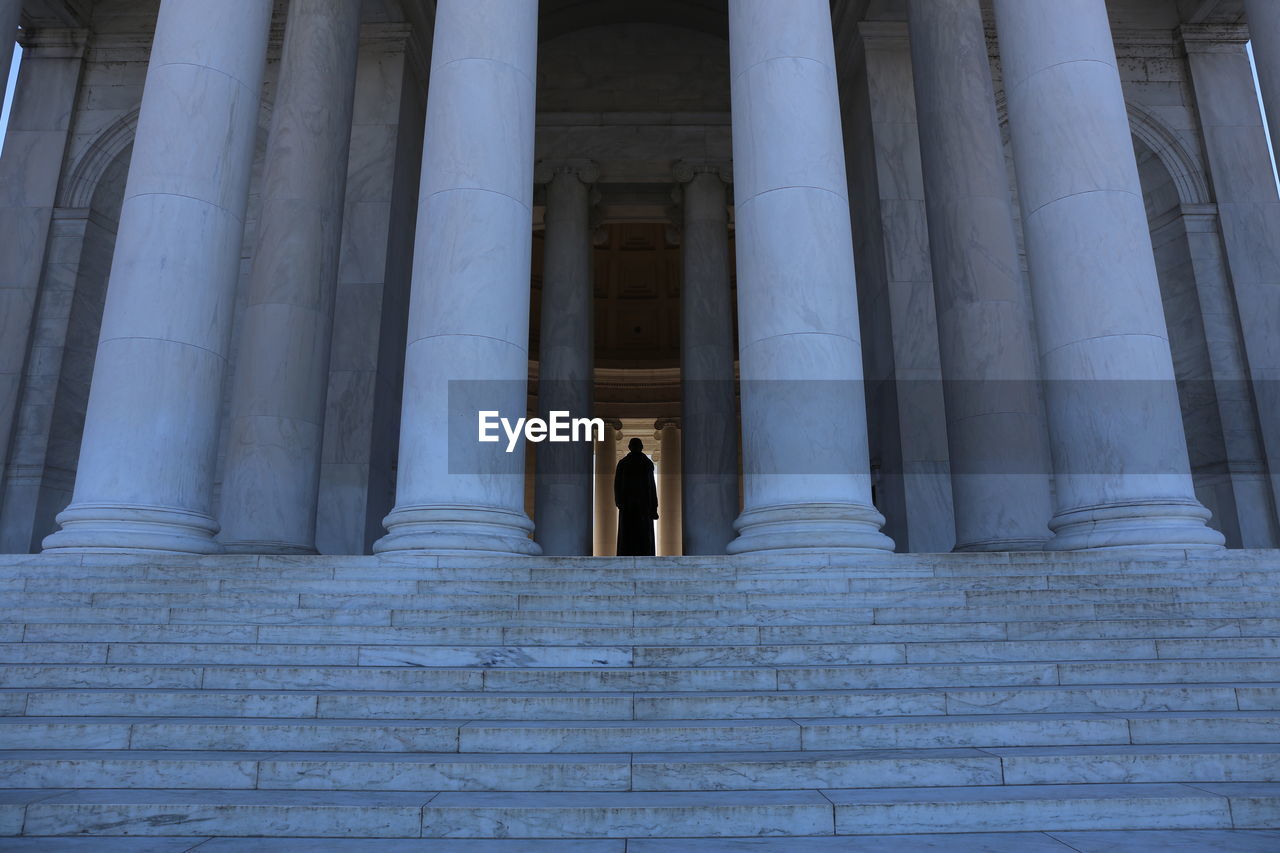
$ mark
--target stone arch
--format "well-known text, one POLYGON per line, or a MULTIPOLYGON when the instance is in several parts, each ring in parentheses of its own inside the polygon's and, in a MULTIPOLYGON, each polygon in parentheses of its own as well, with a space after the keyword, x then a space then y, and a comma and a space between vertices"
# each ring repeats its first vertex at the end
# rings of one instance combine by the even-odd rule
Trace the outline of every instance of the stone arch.
MULTIPOLYGON (((1213 202, 1207 179, 1202 169, 1185 145, 1167 125, 1143 106, 1126 98, 1126 106, 1132 136, 1157 156, 1168 171, 1178 191, 1183 205, 1206 204, 1213 202)), ((1003 137, 1007 142, 1009 138, 1007 101, 1005 94, 1001 90, 996 96, 996 106, 1003 137)))
POLYGON ((103 131, 92 141, 67 174, 59 193, 58 206, 66 208, 79 209, 89 208, 104 176, 125 150, 130 149, 136 134, 139 110, 135 108, 125 113, 103 131))
MULTIPOLYGON (((93 139, 65 174, 57 198, 57 207, 79 209, 89 208, 104 176, 122 152, 131 149, 137 130, 140 107, 134 107, 120 116, 93 139)), ((264 155, 272 108, 272 104, 263 99, 260 106, 255 158, 260 161, 264 155)))
POLYGON ((1127 102, 1131 133, 1159 159, 1175 185, 1183 205, 1209 204, 1212 200, 1208 183, 1202 170, 1180 139, 1160 120, 1139 104, 1127 102))

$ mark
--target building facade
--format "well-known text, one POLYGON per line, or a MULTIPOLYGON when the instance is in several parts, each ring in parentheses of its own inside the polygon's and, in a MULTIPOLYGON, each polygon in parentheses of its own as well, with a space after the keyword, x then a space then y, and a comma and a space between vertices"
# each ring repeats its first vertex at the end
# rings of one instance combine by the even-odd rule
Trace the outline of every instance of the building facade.
POLYGON ((660 554, 1280 546, 1280 201, 1248 52, 1251 39, 1265 101, 1280 115, 1280 12, 1270 0, 787 0, 541 0, 0 0, 0 25, 17 29, 24 52, 0 169, 0 552, 148 551, 331 554, 446 552, 570 555, 609 554, 611 467, 630 436, 645 438, 660 465, 660 554), (604 442, 491 449, 474 442, 477 410, 524 416, 563 410, 607 419, 604 442))

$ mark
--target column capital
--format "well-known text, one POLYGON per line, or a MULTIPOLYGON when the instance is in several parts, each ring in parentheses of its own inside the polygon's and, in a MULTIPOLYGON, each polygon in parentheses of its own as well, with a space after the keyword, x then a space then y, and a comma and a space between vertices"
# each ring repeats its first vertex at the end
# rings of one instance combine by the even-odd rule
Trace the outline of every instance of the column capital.
POLYGON ((872 46, 882 49, 909 49, 909 31, 908 24, 904 21, 862 21, 857 24, 856 31, 858 42, 865 46, 872 46))
POLYGON ((534 174, 534 184, 549 184, 557 175, 571 175, 576 177, 583 183, 587 185, 594 185, 600 178, 600 170, 598 165, 595 161, 588 159, 570 159, 566 160, 542 160, 535 165, 534 174))
POLYGON ((75 28, 41 27, 21 30, 17 39, 27 57, 32 58, 65 58, 78 59, 84 57, 90 34, 89 29, 75 28))
POLYGON ((1177 35, 1187 53, 1237 53, 1243 51, 1251 36, 1249 27, 1245 24, 1184 24, 1177 29, 1177 35))
POLYGON ((676 162, 671 169, 676 183, 683 184, 691 183, 699 174, 712 174, 720 178, 725 184, 733 184, 733 172, 731 163, 721 161, 698 161, 682 160, 676 162))
POLYGON ((389 49, 399 49, 414 36, 414 29, 411 23, 404 22, 369 22, 360 24, 359 28, 361 45, 369 47, 375 46, 389 49))
POLYGON ((681 419, 676 417, 658 418, 654 423, 654 432, 660 434, 664 429, 669 428, 681 429, 681 419))

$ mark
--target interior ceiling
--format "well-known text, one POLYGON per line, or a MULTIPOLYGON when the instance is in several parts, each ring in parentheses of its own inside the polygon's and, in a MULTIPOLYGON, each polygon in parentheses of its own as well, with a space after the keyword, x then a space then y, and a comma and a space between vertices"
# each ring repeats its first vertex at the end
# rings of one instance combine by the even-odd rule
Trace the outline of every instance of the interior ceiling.
POLYGON ((688 28, 708 33, 728 40, 727 0, 540 0, 540 40, 546 41, 576 30, 608 24, 625 23, 661 24, 688 28))
MULTIPOLYGON (((541 0, 540 36, 544 41, 581 28, 620 22, 665 24, 686 27, 727 39, 727 0, 541 0)), ((1151 12, 1165 5, 1171 23, 1238 23, 1244 21, 1243 0, 1107 0, 1115 20, 1122 24, 1129 23, 1129 18, 1150 19, 1151 12)), ((93 0, 23 0, 23 21, 28 26, 60 26, 83 27, 89 23, 93 0)), ((436 0, 364 0, 366 20, 401 20, 406 12, 410 20, 429 20, 436 0)), ((855 20, 904 20, 906 0, 833 0, 833 6, 847 5, 855 20)), ((992 0, 981 0, 988 8, 992 0)))

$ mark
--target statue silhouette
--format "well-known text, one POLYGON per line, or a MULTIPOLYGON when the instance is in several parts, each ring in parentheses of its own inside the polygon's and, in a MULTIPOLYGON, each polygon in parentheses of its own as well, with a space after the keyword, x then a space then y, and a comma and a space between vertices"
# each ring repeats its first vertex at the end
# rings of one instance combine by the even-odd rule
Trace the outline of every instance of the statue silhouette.
POLYGON ((656 553, 653 521, 658 518, 658 504, 653 462, 643 453, 643 442, 638 438, 632 438, 628 445, 630 453, 619 461, 615 470, 614 487, 615 503, 619 511, 617 546, 617 556, 652 556, 656 553))

